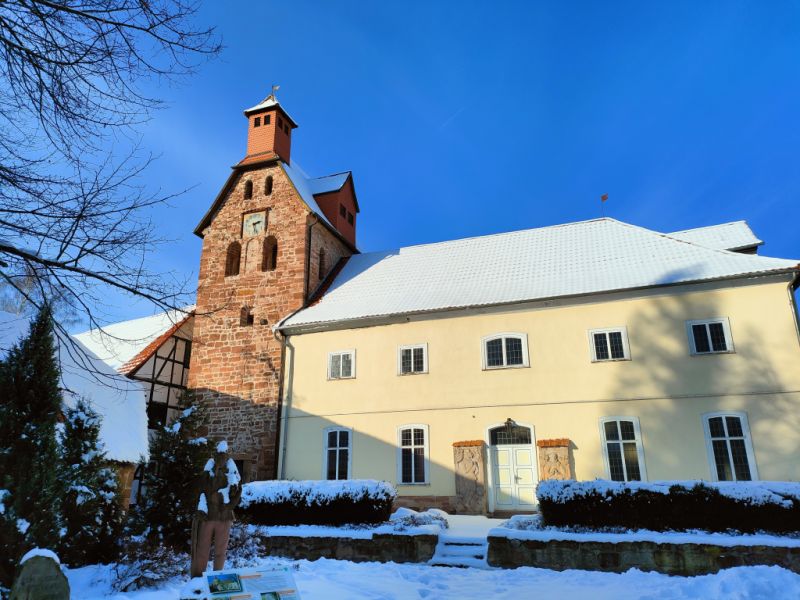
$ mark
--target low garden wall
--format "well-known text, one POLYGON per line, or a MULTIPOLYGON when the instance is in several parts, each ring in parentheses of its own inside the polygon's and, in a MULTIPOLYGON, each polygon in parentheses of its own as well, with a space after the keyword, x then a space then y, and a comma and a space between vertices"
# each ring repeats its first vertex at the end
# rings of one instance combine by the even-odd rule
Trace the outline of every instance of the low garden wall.
POLYGON ((645 541, 602 542, 552 539, 546 540, 516 539, 489 535, 488 560, 489 566, 505 568, 528 566, 557 570, 575 569, 620 572, 635 568, 645 571, 655 571, 671 575, 689 576, 712 573, 735 566, 778 565, 800 574, 800 547, 763 546, 757 545, 727 546, 709 544, 677 543, 660 543, 645 541))
POLYGON ((369 538, 329 537, 269 536, 261 536, 261 541, 267 555, 299 559, 315 560, 321 558, 325 558, 358 562, 367 562, 371 561, 404 563, 409 562, 427 562, 432 558, 438 541, 438 536, 432 534, 412 535, 375 533, 369 538))

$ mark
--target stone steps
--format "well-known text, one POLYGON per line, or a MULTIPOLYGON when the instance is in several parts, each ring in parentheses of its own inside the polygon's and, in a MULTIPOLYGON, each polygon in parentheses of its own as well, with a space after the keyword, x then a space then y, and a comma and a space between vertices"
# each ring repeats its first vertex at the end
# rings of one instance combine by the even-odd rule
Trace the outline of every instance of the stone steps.
POLYGON ((452 537, 454 538, 440 538, 433 557, 429 562, 430 565, 437 566, 468 567, 489 569, 486 559, 488 548, 488 541, 484 538, 452 537))

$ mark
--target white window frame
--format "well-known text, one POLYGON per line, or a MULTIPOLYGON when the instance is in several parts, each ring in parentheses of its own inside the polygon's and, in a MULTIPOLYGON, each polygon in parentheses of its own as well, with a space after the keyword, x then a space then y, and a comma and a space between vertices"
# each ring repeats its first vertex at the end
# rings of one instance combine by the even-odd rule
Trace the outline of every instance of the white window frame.
MULTIPOLYGON (((702 418, 705 441, 709 466, 713 481, 720 481, 717 473, 716 462, 714 454, 709 422, 711 418, 720 417, 732 416, 740 418, 744 435, 744 439, 745 449, 750 469, 751 481, 758 481, 759 477, 751 437, 749 422, 746 412, 738 411, 716 411, 702 414, 702 418)), ((730 447, 728 444, 729 457, 732 466, 732 458, 730 455, 730 447)), ((739 481, 737 478, 731 481, 739 481)), ((733 474, 735 478, 735 470, 733 474)))
POLYGON ((524 368, 529 367, 528 334, 517 332, 502 332, 482 337, 481 340, 482 370, 494 370, 505 369, 524 368), (502 344, 503 360, 504 365, 488 366, 488 342, 499 339, 504 339, 509 337, 518 338, 521 340, 523 364, 518 365, 507 365, 506 348, 505 340, 502 344))
MULTIPOLYGON (((405 424, 397 427, 396 477, 398 486, 411 486, 430 485, 430 470, 429 447, 430 442, 429 435, 429 426, 425 424, 405 424), (402 432, 407 429, 423 429, 424 433, 424 481, 420 482, 402 482, 402 432)), ((412 445, 413 443, 413 431, 412 433, 412 445)))
MULTIPOLYGON (((328 454, 329 447, 328 444, 328 434, 332 432, 338 432, 343 431, 348 432, 348 444, 347 448, 348 452, 347 471, 348 477, 345 479, 352 479, 352 466, 353 444, 353 430, 350 428, 342 426, 331 426, 323 429, 323 443, 322 480, 327 480, 328 454)), ((338 468, 338 453, 337 455, 337 470, 338 468)))
POLYGON ((420 344, 399 346, 397 354, 397 375, 404 376, 426 374, 428 373, 428 348, 427 343, 420 344), (402 373, 402 354, 404 350, 412 350, 412 371, 407 373, 402 373), (423 354, 423 371, 413 371, 413 350, 422 348, 423 354))
MULTIPOLYGON (((605 428, 605 423, 613 421, 620 421, 624 420, 633 422, 635 438, 641 481, 648 481, 643 443, 639 418, 634 416, 619 415, 617 416, 608 416, 599 418, 599 429, 606 474, 606 479, 611 480, 610 460, 609 459, 605 428)), ((619 439, 619 443, 622 444, 623 440, 619 439)), ((616 443, 613 439, 610 443, 616 443)), ((624 452, 622 455, 624 460, 624 452)))
MULTIPOLYGON (((327 377, 329 381, 353 379, 356 377, 356 353, 355 349, 350 349, 348 350, 343 350, 331 352, 328 353, 327 366, 327 377), (337 355, 342 356, 348 354, 351 356, 351 363, 352 367, 350 376, 344 377, 340 375, 335 377, 332 372, 332 358, 337 355)), ((340 374, 341 372, 341 365, 340 367, 340 374)))
POLYGON ((588 330, 588 337, 590 348, 590 352, 591 362, 596 362, 600 363, 626 361, 631 360, 627 329, 624 325, 620 327, 614 327, 588 330), (623 349, 623 358, 612 358, 610 355, 610 342, 608 334, 615 332, 621 333, 623 349), (606 338, 609 350, 609 358, 605 359, 599 359, 596 354, 596 348, 594 338, 594 334, 606 334, 606 338))
MULTIPOLYGON (((713 318, 694 320, 690 320, 686 321, 686 330, 689 343, 690 354, 694 356, 734 353, 735 351, 728 317, 713 318), (694 334, 692 328, 695 325, 708 325, 718 323, 722 324, 727 349, 724 351, 716 351, 712 348, 707 352, 698 352, 695 346, 694 334)), ((709 331, 709 343, 711 343, 709 331)))

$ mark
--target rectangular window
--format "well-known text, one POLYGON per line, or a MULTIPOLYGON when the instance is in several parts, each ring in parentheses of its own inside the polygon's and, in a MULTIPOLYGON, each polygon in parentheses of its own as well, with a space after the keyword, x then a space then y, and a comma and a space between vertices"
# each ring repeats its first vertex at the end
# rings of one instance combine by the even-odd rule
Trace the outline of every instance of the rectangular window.
POLYGON ((403 375, 428 373, 427 344, 410 346, 403 346, 398 349, 398 374, 403 375))
POLYGON ((340 216, 342 217, 346 217, 347 213, 347 212, 346 208, 342 205, 340 205, 340 216))
POLYGON ((354 221, 354 217, 353 214, 348 211, 347 216, 347 220, 350 225, 353 225, 354 221))
POLYGON ((266 114, 265 116, 264 114, 263 121, 264 125, 269 125, 271 122, 271 116, 270 114, 266 114))
POLYGON ((277 120, 277 125, 279 129, 282 129, 283 127, 283 122, 281 118, 279 116, 277 120))
POLYGON ((355 377, 355 350, 349 350, 331 353, 330 352, 328 362, 328 379, 343 379, 355 377))
POLYGON ((605 455, 608 477, 614 481, 638 481, 646 479, 642 444, 638 417, 607 417, 600 420, 604 455, 605 455))
POLYGON ((483 339, 483 368, 488 369, 529 366, 528 359, 527 336, 524 334, 500 334, 483 339))
POLYGON ((254 122, 254 127, 260 127, 261 125, 261 117, 255 117, 254 122))
POLYGON ((712 471, 715 475, 717 481, 749 481, 757 478, 750 435, 745 413, 715 413, 704 416, 706 439, 712 471))
POLYGON ((594 362, 625 360, 630 359, 627 331, 625 327, 602 329, 591 330, 589 334, 590 339, 591 359, 594 362))
POLYGON ((734 352, 729 323, 728 318, 717 318, 715 319, 687 321, 687 332, 689 339, 691 353, 696 355, 701 354, 726 353, 734 352))
POLYGON ((427 425, 410 425, 399 428, 399 446, 398 479, 401 484, 422 484, 427 483, 427 468, 428 454, 427 425))
POLYGON ((343 480, 349 478, 351 431, 343 428, 330 428, 325 430, 324 434, 325 444, 325 478, 328 480, 343 480))

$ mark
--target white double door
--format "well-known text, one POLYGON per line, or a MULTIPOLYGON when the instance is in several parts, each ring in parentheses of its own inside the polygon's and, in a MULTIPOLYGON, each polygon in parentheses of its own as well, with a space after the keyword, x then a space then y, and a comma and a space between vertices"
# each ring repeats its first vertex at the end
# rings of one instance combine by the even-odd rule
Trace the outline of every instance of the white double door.
POLYGON ((537 483, 536 466, 532 443, 522 445, 495 445, 489 447, 492 467, 492 487, 493 511, 534 510, 536 503, 535 489, 537 483))

